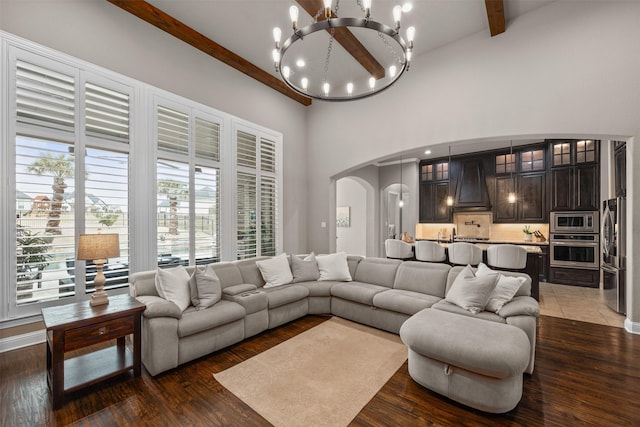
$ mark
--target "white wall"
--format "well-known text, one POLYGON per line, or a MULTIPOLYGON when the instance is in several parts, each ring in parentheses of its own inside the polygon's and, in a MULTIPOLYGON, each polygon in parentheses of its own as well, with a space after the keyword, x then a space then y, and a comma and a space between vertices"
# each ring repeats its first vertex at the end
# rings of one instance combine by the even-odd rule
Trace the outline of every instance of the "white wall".
POLYGON ((284 149, 284 192, 284 251, 301 253, 306 251, 307 206, 306 191, 306 121, 307 111, 305 107, 246 76, 105 1, 70 0, 60 1, 0 0, 0 29, 199 102, 217 109, 283 133, 284 149))
MULTIPOLYGON (((510 22, 505 33, 493 38, 483 32, 414 59, 411 69, 392 89, 366 100, 340 104, 313 103, 308 123, 309 194, 313 194, 308 207, 308 245, 318 251, 330 249, 330 233, 317 226, 322 221, 332 221, 336 211, 331 192, 331 178, 388 155, 424 146, 461 141, 476 141, 480 149, 484 140, 499 138, 580 136, 604 139, 640 135, 640 53, 636 43, 640 38, 640 2, 630 1, 557 1, 510 22)), ((640 297, 636 297, 631 316, 632 321, 640 322, 640 297)))
POLYGON ((349 207, 351 219, 349 227, 336 227, 336 250, 346 252, 349 254, 367 256, 367 192, 364 186, 355 179, 348 177, 344 177, 336 182, 336 202, 338 207, 349 207))

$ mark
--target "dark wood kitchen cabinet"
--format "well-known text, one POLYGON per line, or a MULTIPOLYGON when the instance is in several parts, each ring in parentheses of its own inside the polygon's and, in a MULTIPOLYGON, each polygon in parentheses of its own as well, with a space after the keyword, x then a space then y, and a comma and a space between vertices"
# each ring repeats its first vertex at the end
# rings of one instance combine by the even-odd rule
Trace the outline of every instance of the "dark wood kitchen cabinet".
POLYGON ((435 163, 421 163, 420 168, 420 189, 419 212, 419 221, 422 223, 450 223, 452 219, 452 211, 451 207, 447 205, 447 198, 450 194, 449 169, 449 164, 447 160, 435 163))
POLYGON ((599 155, 599 141, 591 140, 570 140, 568 141, 557 141, 551 143, 551 156, 552 160, 550 198, 551 202, 550 211, 593 210, 599 210, 599 165, 598 161, 599 155))
POLYGON ((495 156, 495 198, 493 202, 493 222, 498 223, 506 223, 519 222, 523 223, 548 221, 548 210, 547 205, 545 156, 544 149, 536 148, 521 151, 514 154, 500 154, 495 156), (516 203, 508 203, 508 194, 513 191, 516 195, 516 203))
POLYGON ((518 175, 517 180, 518 188, 517 192, 518 198, 518 213, 517 220, 520 222, 548 222, 548 212, 545 195, 546 181, 546 172, 538 172, 518 175))

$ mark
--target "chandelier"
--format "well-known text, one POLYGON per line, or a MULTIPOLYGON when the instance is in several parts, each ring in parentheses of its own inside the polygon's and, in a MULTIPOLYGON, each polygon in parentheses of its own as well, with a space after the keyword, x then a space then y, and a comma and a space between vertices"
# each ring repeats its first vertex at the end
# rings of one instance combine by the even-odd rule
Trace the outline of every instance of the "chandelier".
MULTIPOLYGON (((293 33, 281 43, 282 31, 277 27, 272 30, 276 48, 272 51, 274 66, 285 84, 293 90, 310 98, 327 101, 348 101, 365 98, 381 92, 395 83, 409 67, 412 53, 415 30, 413 26, 406 29, 406 42, 399 33, 403 10, 408 11, 411 7, 397 5, 392 9, 393 27, 371 19, 372 0, 355 0, 354 12, 361 12, 363 17, 340 17, 340 0, 336 1, 332 10, 332 0, 322 0, 323 7, 316 12, 311 24, 298 28, 299 7, 292 5, 289 10, 293 33), (345 49, 335 47, 341 44, 345 49)), ((297 1, 309 11, 310 1, 297 1)))

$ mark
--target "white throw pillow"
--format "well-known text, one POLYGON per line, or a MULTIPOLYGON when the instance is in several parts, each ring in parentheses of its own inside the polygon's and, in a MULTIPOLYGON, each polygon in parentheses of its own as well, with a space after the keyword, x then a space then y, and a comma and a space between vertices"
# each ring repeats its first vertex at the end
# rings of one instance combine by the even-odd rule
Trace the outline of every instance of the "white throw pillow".
POLYGON ((174 303, 183 311, 191 304, 189 284, 190 277, 184 266, 177 266, 179 267, 164 269, 158 268, 155 279, 155 284, 159 295, 163 298, 174 303))
POLYGON ((482 263, 480 263, 477 268, 477 270, 475 273, 476 276, 483 276, 493 274, 497 275, 501 273, 500 272, 495 270, 490 269, 486 264, 482 263))
POLYGON ((270 259, 257 261, 256 264, 260 271, 265 282, 264 288, 274 287, 284 285, 292 282, 293 277, 287 256, 284 252, 283 254, 277 256, 270 259))
POLYGON ((220 301, 222 293, 220 281, 214 270, 212 265, 208 265, 203 270, 197 266, 189 281, 191 297, 191 302, 197 310, 205 309, 220 301))
POLYGON ((447 302, 454 304, 475 314, 483 311, 491 294, 497 283, 498 275, 492 275, 476 276, 469 265, 458 274, 445 298, 447 302))
POLYGON ((523 277, 513 277, 500 274, 496 285, 489 297, 489 299, 484 310, 496 313, 508 302, 512 300, 522 285, 527 279, 523 277))
POLYGON ((331 280, 336 281, 352 281, 347 261, 347 255, 344 251, 339 253, 324 255, 320 255, 316 256, 319 272, 320 272, 319 281, 327 281, 331 280))

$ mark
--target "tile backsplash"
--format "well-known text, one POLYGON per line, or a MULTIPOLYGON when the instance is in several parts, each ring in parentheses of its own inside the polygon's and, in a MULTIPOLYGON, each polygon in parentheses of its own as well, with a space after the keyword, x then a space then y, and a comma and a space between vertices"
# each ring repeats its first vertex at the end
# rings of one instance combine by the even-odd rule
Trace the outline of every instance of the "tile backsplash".
MULTIPOLYGON (((464 237, 489 238, 494 241, 520 242, 525 240, 525 236, 522 230, 526 224, 522 223, 492 224, 492 213, 482 212, 480 213, 466 213, 454 214, 453 223, 435 224, 417 224, 415 233, 416 239, 441 239, 446 240, 450 239, 452 230, 455 226, 457 236, 464 237)), ((547 240, 549 237, 549 225, 546 223, 530 223, 531 231, 539 230, 547 240)))

